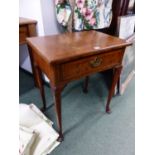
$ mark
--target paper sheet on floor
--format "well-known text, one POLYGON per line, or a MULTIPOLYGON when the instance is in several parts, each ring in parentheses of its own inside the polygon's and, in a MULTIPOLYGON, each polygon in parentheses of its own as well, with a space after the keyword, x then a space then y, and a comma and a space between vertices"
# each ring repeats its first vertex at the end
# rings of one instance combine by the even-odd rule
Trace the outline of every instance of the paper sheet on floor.
POLYGON ((20 155, 46 155, 53 151, 60 143, 57 140, 58 136, 59 136, 57 132, 53 129, 52 124, 53 126, 53 122, 46 117, 34 104, 27 105, 25 104, 19 104, 20 117, 19 115, 20 120, 19 125, 20 123, 20 130, 19 134, 20 142, 20 146, 19 151, 20 155))

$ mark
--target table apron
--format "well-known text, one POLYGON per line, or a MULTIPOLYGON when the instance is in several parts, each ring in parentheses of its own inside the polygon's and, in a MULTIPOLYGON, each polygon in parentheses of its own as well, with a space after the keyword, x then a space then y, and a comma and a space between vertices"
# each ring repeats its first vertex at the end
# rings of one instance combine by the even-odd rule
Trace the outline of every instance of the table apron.
POLYGON ((58 79, 62 82, 63 81, 70 81, 76 79, 78 79, 85 76, 98 72, 110 69, 110 68, 114 68, 116 66, 122 65, 121 64, 124 52, 124 49, 120 49, 118 50, 106 53, 99 54, 91 56, 81 59, 74 61, 69 62, 61 64, 59 68, 59 74, 60 79, 58 79))

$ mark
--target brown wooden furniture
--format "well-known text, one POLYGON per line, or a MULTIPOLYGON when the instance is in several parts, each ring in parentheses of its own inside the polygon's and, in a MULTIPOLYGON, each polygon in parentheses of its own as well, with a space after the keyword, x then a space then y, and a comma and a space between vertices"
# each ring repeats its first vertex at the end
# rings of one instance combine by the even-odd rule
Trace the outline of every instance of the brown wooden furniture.
POLYGON ((61 112, 61 92, 67 83, 73 80, 79 79, 98 72, 110 69, 114 69, 114 75, 111 87, 110 89, 106 106, 106 112, 109 113, 110 111, 110 101, 114 92, 114 88, 118 80, 122 67, 122 60, 125 48, 130 44, 125 41, 115 37, 109 35, 94 31, 85 31, 83 32, 66 33, 59 35, 47 36, 43 37, 39 37, 27 38, 28 46, 29 46, 29 50, 32 54, 35 65, 35 69, 37 74, 37 78, 42 97, 45 103, 45 99, 44 92, 42 83, 41 72, 44 72, 50 80, 50 84, 54 95, 57 118, 59 130, 59 137, 61 141, 63 137, 62 131, 61 112))
MULTIPOLYGON (((37 21, 35 20, 25 18, 19 17, 19 43, 20 45, 25 44, 26 44, 26 38, 29 37, 37 36, 36 29, 36 27, 37 21)), ((32 70, 34 77, 35 86, 37 86, 37 88, 39 84, 37 83, 35 70, 34 69, 33 59, 31 55, 32 54, 28 54, 30 55, 30 58, 32 70)))
POLYGON ((35 20, 25 18, 19 17, 19 44, 25 44, 26 42, 26 38, 29 37, 33 36, 37 36, 36 29, 36 27, 37 21, 35 20))

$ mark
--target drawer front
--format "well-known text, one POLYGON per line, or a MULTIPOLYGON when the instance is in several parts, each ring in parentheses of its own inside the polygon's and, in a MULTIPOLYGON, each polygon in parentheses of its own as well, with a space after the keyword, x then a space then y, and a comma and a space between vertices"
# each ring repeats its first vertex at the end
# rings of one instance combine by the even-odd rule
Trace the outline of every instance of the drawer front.
POLYGON ((28 33, 27 26, 20 26, 19 29, 19 40, 20 44, 25 43, 26 43, 26 37, 28 37, 28 33))
POLYGON ((84 76, 89 75, 89 74, 105 70, 110 68, 116 65, 121 64, 123 55, 123 50, 117 50, 108 53, 100 54, 88 57, 74 61, 69 62, 61 65, 61 70, 62 76, 61 74, 62 80, 64 80, 73 79, 82 76, 80 77, 84 76))

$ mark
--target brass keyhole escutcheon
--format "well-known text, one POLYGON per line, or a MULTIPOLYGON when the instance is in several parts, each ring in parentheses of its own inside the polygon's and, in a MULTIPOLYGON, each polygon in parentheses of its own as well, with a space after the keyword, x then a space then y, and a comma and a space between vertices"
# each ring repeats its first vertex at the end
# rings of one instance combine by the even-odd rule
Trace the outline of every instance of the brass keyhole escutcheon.
POLYGON ((101 65, 102 61, 102 59, 98 57, 97 56, 94 60, 90 61, 90 66, 93 67, 97 67, 101 65))

